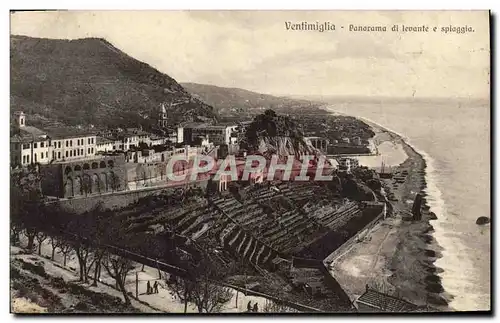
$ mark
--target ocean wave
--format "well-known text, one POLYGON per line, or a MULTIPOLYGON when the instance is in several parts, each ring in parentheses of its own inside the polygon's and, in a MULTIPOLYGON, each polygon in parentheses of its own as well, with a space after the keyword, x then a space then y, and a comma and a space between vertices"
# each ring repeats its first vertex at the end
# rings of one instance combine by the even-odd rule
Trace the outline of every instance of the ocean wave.
MULTIPOLYGON (((442 253, 443 257, 436 260, 435 265, 445 271, 439 274, 441 279, 443 288, 447 293, 456 282, 455 280, 449 279, 446 271, 450 271, 454 272, 456 268, 460 268, 460 263, 456 263, 452 253, 446 251, 451 247, 456 246, 454 241, 450 241, 445 235, 444 229, 440 224, 446 222, 447 216, 447 211, 444 199, 442 197, 442 193, 437 184, 438 181, 437 170, 435 166, 435 160, 426 152, 420 147, 413 143, 409 137, 366 117, 358 116, 354 116, 357 118, 387 131, 397 136, 409 146, 423 159, 425 164, 424 171, 424 176, 426 187, 423 191, 425 192, 427 204, 430 211, 436 214, 437 218, 437 224, 433 236, 439 246, 443 248, 442 253)), ((453 301, 448 305, 453 308, 453 301)), ((343 115, 348 114, 339 113, 343 115)))
POLYGON ((456 235, 461 233, 454 231, 455 222, 452 214, 450 214, 441 190, 438 185, 442 179, 442 172, 438 167, 436 160, 407 136, 366 117, 338 112, 331 108, 326 108, 336 114, 353 116, 381 128, 398 136, 418 154, 422 157, 425 163, 424 176, 426 186, 424 190, 430 211, 436 214, 437 220, 431 222, 434 228, 433 237, 441 249, 442 257, 437 259, 433 265, 444 270, 439 275, 446 294, 453 296, 448 305, 451 309, 460 311, 467 310, 490 310, 489 295, 477 288, 478 279, 482 276, 477 270, 466 245, 456 235))

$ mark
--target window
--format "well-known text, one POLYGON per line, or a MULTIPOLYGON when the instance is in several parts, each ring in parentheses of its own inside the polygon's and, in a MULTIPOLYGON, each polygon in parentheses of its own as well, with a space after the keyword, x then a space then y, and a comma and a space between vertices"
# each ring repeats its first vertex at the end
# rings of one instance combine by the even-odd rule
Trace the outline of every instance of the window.
POLYGON ((34 161, 36 164, 37 160, 37 155, 35 152, 34 157, 34 161))
POLYGON ((45 153, 41 152, 41 157, 39 158, 43 159, 44 158, 44 154, 45 153))
POLYGON ((45 146, 45 142, 41 142, 40 145, 41 148, 44 148, 45 146))
POLYGON ((90 154, 90 148, 88 148, 88 152, 86 153, 90 154))
POLYGON ((24 125, 24 120, 22 117, 20 120, 21 125, 24 125))
POLYGON ((37 143, 34 143, 34 147, 36 150, 37 147, 37 143))
POLYGON ((67 150, 65 153, 65 157, 68 157, 69 154, 67 150))
POLYGON ((52 159, 55 159, 56 158, 55 154, 56 155, 54 151, 52 153, 52 159))
POLYGON ((81 149, 80 152, 81 155, 84 155, 84 149, 81 149))
POLYGON ((73 140, 70 140, 70 147, 72 147, 72 144, 73 140))
POLYGON ((90 144, 90 138, 88 138, 88 144, 90 144))
POLYGON ((91 138, 91 144, 94 144, 94 138, 91 138))
POLYGON ((61 141, 59 141, 58 144, 58 148, 61 148, 61 141))
POLYGON ((73 151, 69 151, 69 156, 72 157, 73 155, 73 151))
POLYGON ((22 156, 22 163, 25 164, 26 162, 26 156, 22 156))
POLYGON ((30 144, 23 144, 22 147, 24 149, 29 149, 30 148, 30 144))
POLYGON ((29 163, 30 163, 30 156, 28 156, 30 155, 26 156, 26 162, 29 163))
POLYGON ((93 155, 94 152, 94 148, 91 148, 91 152, 93 155))
POLYGON ((58 157, 56 158, 60 159, 61 157, 61 153, 59 150, 58 155, 58 157))
POLYGON ((76 155, 79 156, 80 155, 80 151, 78 148, 76 151, 76 155))

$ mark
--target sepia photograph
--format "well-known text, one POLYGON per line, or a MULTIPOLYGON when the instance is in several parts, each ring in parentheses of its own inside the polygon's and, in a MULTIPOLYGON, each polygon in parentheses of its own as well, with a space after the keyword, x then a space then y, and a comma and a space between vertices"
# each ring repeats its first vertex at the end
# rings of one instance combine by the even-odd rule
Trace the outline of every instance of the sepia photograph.
POLYGON ((491 13, 487 10, 386 11, 296 10, 10 10, 10 24, 10 121, 9 261, 10 307, 11 314, 169 314, 192 315, 341 314, 350 316, 395 313, 429 315, 457 313, 492 314, 491 193, 491 13))

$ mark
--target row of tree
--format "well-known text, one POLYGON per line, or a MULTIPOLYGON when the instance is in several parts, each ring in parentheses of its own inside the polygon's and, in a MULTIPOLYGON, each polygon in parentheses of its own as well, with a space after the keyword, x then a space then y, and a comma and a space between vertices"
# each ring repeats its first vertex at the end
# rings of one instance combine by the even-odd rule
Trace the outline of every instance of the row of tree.
POLYGON ((162 249, 172 249, 170 254, 181 259, 178 263, 189 273, 185 278, 168 274, 165 283, 178 299, 184 302, 186 310, 188 302, 194 303, 200 312, 217 312, 232 298, 232 290, 213 283, 228 271, 215 266, 209 255, 213 250, 201 250, 207 257, 195 257, 165 242, 162 246, 156 241, 150 242, 147 235, 142 232, 137 233, 129 232, 126 219, 115 212, 98 208, 80 216, 73 216, 61 211, 57 206, 47 204, 40 188, 40 177, 35 167, 17 170, 11 174, 11 241, 13 245, 19 244, 22 233, 27 239, 26 250, 33 251, 38 248, 38 254, 42 255, 42 245, 47 240, 51 247, 51 259, 55 260, 56 252, 62 255, 64 267, 73 254, 78 261, 79 277, 80 282, 98 284, 102 268, 115 280, 116 288, 122 292, 126 304, 130 304, 130 297, 125 285, 125 279, 133 268, 134 261, 140 261, 141 254, 153 245, 158 247, 157 250, 147 250, 158 256, 162 249), (136 251, 135 258, 127 256, 130 248, 136 251), (110 245, 111 240, 121 246, 126 246, 127 250, 110 245))

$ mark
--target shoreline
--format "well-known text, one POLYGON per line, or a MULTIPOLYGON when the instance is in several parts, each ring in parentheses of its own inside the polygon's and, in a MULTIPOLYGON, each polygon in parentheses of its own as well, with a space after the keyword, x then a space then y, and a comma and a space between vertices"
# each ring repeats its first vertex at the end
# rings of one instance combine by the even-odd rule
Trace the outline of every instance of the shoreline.
POLYGON ((436 260, 442 257, 442 248, 436 240, 433 233, 434 229, 431 222, 437 219, 427 200, 427 185, 428 165, 425 157, 409 144, 405 137, 371 121, 361 117, 353 116, 369 125, 375 132, 387 134, 389 139, 380 141, 390 141, 394 144, 400 144, 406 155, 405 161, 390 168, 395 172, 400 172, 404 170, 408 171, 404 184, 395 185, 392 179, 381 180, 388 191, 393 192, 398 201, 390 201, 394 211, 387 219, 381 221, 368 233, 367 237, 337 259, 331 268, 333 276, 344 282, 353 298, 360 296, 365 285, 372 284, 382 292, 389 293, 407 300, 419 306, 425 306, 432 310, 452 311, 448 305, 453 297, 445 292, 439 274, 444 271, 435 265, 436 260), (421 221, 412 221, 408 219, 417 192, 423 196, 421 221), (364 285, 359 281, 364 279, 364 285))
MULTIPOLYGON (((360 118, 372 128, 389 135, 392 142, 400 142, 407 156, 405 161, 393 169, 398 170, 408 165, 411 169, 404 191, 399 194, 394 193, 398 198, 398 202, 390 202, 394 209, 399 209, 399 213, 410 212, 417 192, 422 195, 422 218, 419 222, 401 220, 398 230, 398 242, 392 259, 386 264, 392 273, 388 280, 395 289, 397 294, 402 294, 411 299, 419 305, 429 305, 444 310, 451 310, 448 305, 453 297, 446 293, 442 284, 440 274, 444 270, 435 265, 436 260, 442 257, 443 249, 436 240, 433 234, 434 230, 431 222, 437 219, 427 200, 427 182, 428 166, 424 156, 411 146, 403 136, 395 132, 364 118, 360 118), (410 290, 415 286, 419 286, 410 294, 404 290, 400 290, 403 286, 410 290), (425 299, 425 303, 417 303, 418 299, 425 299), (409 267, 407 261, 411 261, 409 267)), ((403 215, 398 213, 391 215, 398 217, 403 215)))

